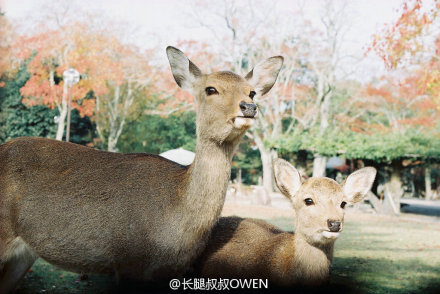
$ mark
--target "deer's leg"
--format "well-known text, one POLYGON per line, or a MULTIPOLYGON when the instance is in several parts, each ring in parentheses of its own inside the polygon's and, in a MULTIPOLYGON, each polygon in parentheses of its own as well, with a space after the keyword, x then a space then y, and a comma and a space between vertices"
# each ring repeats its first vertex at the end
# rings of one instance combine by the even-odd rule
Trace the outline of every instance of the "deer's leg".
POLYGON ((13 291, 18 283, 24 276, 37 258, 37 256, 20 238, 15 239, 6 251, 5 249, 0 257, 0 293, 8 293, 13 291))

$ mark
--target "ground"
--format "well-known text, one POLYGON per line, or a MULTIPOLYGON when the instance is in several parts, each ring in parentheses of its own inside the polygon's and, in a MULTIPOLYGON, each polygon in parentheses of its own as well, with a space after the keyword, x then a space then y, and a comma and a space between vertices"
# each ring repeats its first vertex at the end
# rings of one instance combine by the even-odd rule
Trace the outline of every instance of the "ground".
MULTIPOLYGON (((355 209, 347 211, 344 231, 336 243, 335 254, 331 271, 331 286, 340 293, 440 293, 440 218, 405 214, 395 217, 363 213, 355 209)), ((18 293, 108 293, 113 291, 115 284, 111 278, 98 275, 90 275, 86 281, 78 281, 78 275, 56 269, 42 260, 38 260, 19 286, 18 293)), ((255 205, 240 205, 227 203, 224 208, 223 215, 237 215, 245 217, 256 217, 265 219, 285 230, 292 231, 294 222, 293 210, 286 208, 278 208, 255 205)), ((270 293, 270 288, 265 292, 270 293)))

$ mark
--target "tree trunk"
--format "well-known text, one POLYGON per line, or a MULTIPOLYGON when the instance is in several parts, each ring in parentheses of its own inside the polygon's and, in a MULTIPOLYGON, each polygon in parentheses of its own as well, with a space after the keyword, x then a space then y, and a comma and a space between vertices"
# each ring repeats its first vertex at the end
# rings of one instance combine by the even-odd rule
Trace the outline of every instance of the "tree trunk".
POLYGON ((67 88, 67 83, 65 83, 63 87, 63 96, 61 105, 58 106, 59 112, 60 112, 56 136, 56 140, 62 141, 64 132, 66 116, 67 116, 67 97, 68 93, 67 88))
POLYGON ((308 176, 307 167, 307 151, 301 150, 300 150, 296 153, 296 157, 294 163, 295 168, 297 169, 301 176, 308 176))
POLYGON ((98 136, 101 141, 101 142, 105 142, 105 137, 103 131, 103 126, 100 125, 103 124, 103 120, 104 120, 101 116, 101 98, 100 96, 96 96, 96 111, 95 115, 96 119, 96 131, 97 129, 98 136))
POLYGON ((242 182, 242 169, 240 168, 238 168, 237 177, 237 183, 241 184, 242 182))
POLYGON ((272 162, 271 157, 270 150, 266 149, 261 153, 261 157, 263 168, 263 185, 265 189, 268 193, 272 192, 272 175, 273 177, 272 170, 272 162))
POLYGON ((427 165, 425 168, 425 198, 426 200, 430 200, 432 198, 431 181, 431 170, 430 165, 427 165))
POLYGON ((123 89, 121 92, 121 86, 116 86, 113 101, 109 103, 109 128, 108 143, 107 150, 113 152, 118 152, 116 145, 124 127, 127 114, 129 109, 133 102, 134 98, 133 91, 129 83, 127 86, 126 93, 123 89), (123 106, 121 110, 120 104, 123 103, 123 106))
POLYGON ((107 150, 111 152, 116 152, 116 145, 117 141, 116 136, 116 130, 117 126, 116 126, 118 118, 118 106, 120 91, 120 86, 116 86, 114 92, 113 100, 109 102, 109 129, 107 141, 107 150))
POLYGON ((319 155, 315 155, 313 163, 313 177, 325 177, 325 173, 327 157, 319 155))
POLYGON ((323 132, 327 129, 329 125, 330 109, 330 104, 332 96, 332 92, 330 89, 328 92, 324 94, 324 95, 320 109, 321 120, 320 121, 320 128, 321 132, 323 132))
POLYGON ((276 151, 266 147, 264 144, 263 140, 257 135, 254 136, 256 144, 260 152, 261 162, 262 160, 263 174, 263 185, 268 194, 274 191, 273 188, 273 170, 272 172, 273 159, 274 155, 276 159, 276 151))
POLYGON ((401 161, 402 160, 394 160, 391 165, 392 169, 389 181, 385 185, 385 198, 389 197, 389 199, 385 199, 384 204, 388 209, 389 212, 393 212, 397 214, 400 212, 400 199, 403 194, 401 175, 403 167, 401 161))

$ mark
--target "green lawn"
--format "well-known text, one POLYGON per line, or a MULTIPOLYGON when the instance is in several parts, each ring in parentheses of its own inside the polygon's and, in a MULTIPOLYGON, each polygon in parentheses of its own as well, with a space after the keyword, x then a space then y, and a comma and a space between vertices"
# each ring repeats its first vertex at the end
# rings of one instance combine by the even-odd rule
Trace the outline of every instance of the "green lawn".
MULTIPOLYGON (((346 221, 344 231, 337 243, 332 268, 331 283, 338 292, 365 293, 440 293, 440 223, 427 223, 404 221, 398 218, 384 218, 372 216, 370 217, 353 218, 346 221)), ((90 275, 87 281, 77 281, 78 275, 59 270, 39 259, 32 268, 32 272, 28 273, 20 285, 17 293, 107 293, 112 291, 115 287, 113 280, 105 276, 95 275, 90 275)), ((277 218, 268 221, 286 230, 292 230, 293 219, 287 218, 277 218)))

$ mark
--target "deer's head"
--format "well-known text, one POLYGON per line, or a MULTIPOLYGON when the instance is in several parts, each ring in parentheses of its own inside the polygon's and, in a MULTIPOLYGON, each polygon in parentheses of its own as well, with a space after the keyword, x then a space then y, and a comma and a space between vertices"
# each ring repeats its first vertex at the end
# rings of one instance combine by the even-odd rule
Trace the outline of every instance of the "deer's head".
POLYGON ((277 159, 274 163, 274 171, 277 186, 284 195, 292 201, 296 214, 296 223, 295 234, 299 234, 306 239, 307 242, 314 245, 326 244, 335 240, 343 229, 345 206, 363 200, 373 184, 376 174, 376 169, 372 167, 366 167, 358 170, 349 175, 343 184, 339 184, 331 178, 311 178, 303 182, 299 172, 285 160, 277 159))
POLYGON ((220 144, 224 142, 233 142, 240 138, 253 124, 258 111, 253 99, 259 96, 266 94, 271 89, 275 82, 283 62, 283 58, 280 56, 270 58, 256 65, 255 68, 244 77, 228 71, 215 72, 210 74, 205 74, 179 50, 173 47, 167 47, 167 54, 175 81, 181 88, 192 93, 195 98, 197 106, 197 133, 200 138, 212 140, 220 144))

